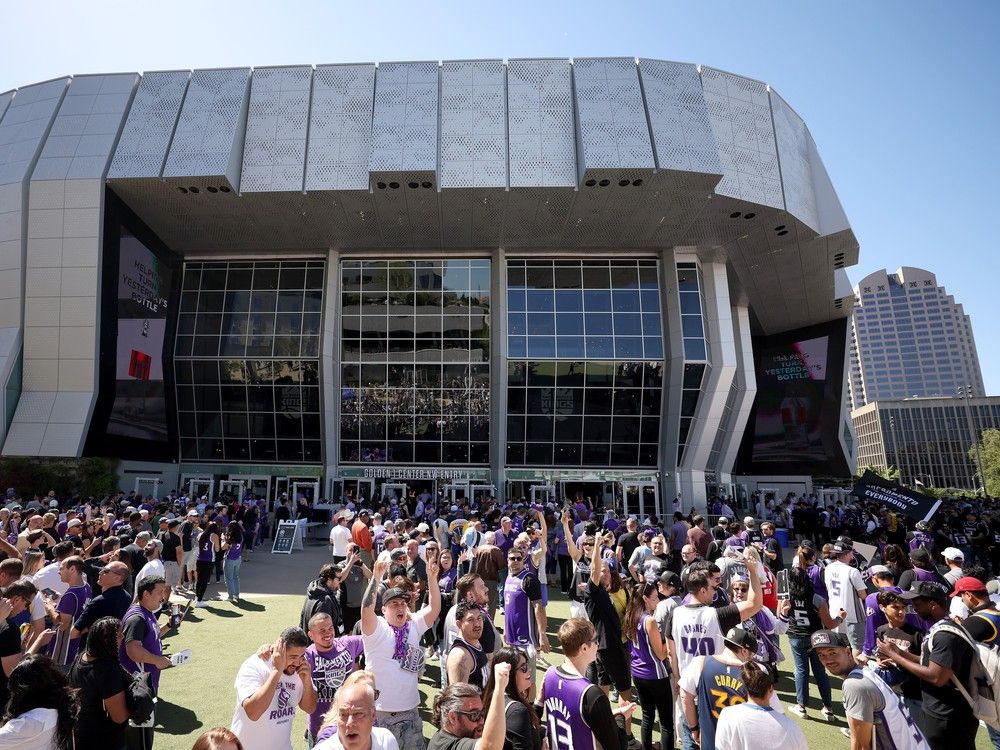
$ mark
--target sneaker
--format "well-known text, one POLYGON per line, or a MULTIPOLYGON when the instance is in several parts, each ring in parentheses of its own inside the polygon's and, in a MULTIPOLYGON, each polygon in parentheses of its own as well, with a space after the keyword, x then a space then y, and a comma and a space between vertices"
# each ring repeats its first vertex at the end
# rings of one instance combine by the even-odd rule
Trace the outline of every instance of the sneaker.
POLYGON ((834 712, 830 709, 825 707, 822 710, 822 714, 825 720, 829 722, 834 720, 835 716, 834 712))
POLYGON ((840 727, 840 731, 846 738, 850 739, 851 737, 851 732, 849 728, 850 727, 840 727))
POLYGON ((797 704, 793 704, 788 706, 788 710, 793 713, 802 718, 807 718, 807 710, 803 707, 797 704))
POLYGON ((207 608, 208 605, 203 601, 200 600, 195 602, 193 606, 196 608, 207 608))
POLYGON ((435 649, 432 647, 427 647, 425 650, 425 660, 428 661, 436 658, 435 655, 435 649))
POLYGON ((609 697, 610 701, 615 702, 619 702, 620 698, 620 695, 617 689, 612 688, 609 693, 609 697))

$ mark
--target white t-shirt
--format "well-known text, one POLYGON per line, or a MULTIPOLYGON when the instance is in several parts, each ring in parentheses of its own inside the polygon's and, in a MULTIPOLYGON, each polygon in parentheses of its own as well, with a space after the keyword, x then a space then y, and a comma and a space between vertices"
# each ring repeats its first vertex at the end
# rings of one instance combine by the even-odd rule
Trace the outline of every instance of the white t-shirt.
POLYGON ((847 614, 842 625, 839 629, 843 631, 843 625, 864 621, 863 605, 856 592, 867 592, 860 570, 840 561, 833 561, 826 568, 824 572, 824 580, 829 595, 828 600, 831 616, 836 617, 839 610, 843 608, 847 614))
POLYGON ((292 750, 291 731, 297 706, 303 695, 302 680, 297 673, 292 675, 282 674, 269 706, 257 721, 250 721, 242 705, 243 701, 252 696, 271 675, 272 664, 253 654, 242 664, 235 679, 236 703, 231 729, 237 736, 245 750, 292 750))
POLYGON ((61 596, 68 590, 69 584, 62 582, 59 575, 59 562, 54 562, 43 567, 32 577, 32 581, 39 592, 49 588, 57 593, 61 596))
POLYGON ((758 748, 781 748, 781 750, 808 750, 808 745, 803 733, 794 720, 784 714, 749 703, 727 706, 720 713, 715 732, 715 743, 717 750, 758 750, 758 748))
POLYGON ((376 688, 380 693, 376 706, 379 711, 399 712, 416 708, 420 702, 418 681, 424 667, 424 651, 419 641, 428 626, 422 617, 411 618, 407 641, 407 652, 401 663, 392 658, 395 648, 395 633, 383 617, 378 617, 374 633, 368 636, 362 632, 365 649, 366 668, 374 673, 376 678, 376 688))
MULTIPOLYGON (((371 734, 371 750, 398 750, 398 744, 390 730, 378 727, 373 727, 371 734)), ((335 734, 330 737, 315 745, 313 750, 343 750, 343 746, 339 740, 339 734, 335 734)))
POLYGON ((332 555, 339 557, 347 557, 347 545, 352 541, 352 534, 350 529, 346 526, 338 524, 331 530, 329 538, 333 548, 332 555))
POLYGON ((55 739, 58 720, 58 713, 55 709, 47 708, 34 708, 19 715, 0 727, 0 749, 35 750, 53 750, 56 746, 55 739))
POLYGON ((137 588, 139 584, 145 577, 156 576, 165 577, 164 565, 161 559, 155 559, 148 562, 141 568, 135 579, 135 585, 137 588))

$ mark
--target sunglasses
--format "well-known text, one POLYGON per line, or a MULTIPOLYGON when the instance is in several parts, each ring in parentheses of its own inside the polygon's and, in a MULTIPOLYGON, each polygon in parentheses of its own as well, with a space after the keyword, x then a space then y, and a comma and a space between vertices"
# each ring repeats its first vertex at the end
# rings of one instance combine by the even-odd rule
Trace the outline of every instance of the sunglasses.
POLYGON ((748 591, 748 587, 744 587, 740 586, 740 587, 735 586, 731 588, 733 592, 744 592, 744 593, 748 591))
POLYGON ((508 556, 507 560, 511 562, 516 561, 522 561, 524 557, 518 556, 508 556))
POLYGON ((484 708, 477 711, 455 711, 455 713, 466 717, 473 722, 479 722, 485 718, 486 711, 484 708))

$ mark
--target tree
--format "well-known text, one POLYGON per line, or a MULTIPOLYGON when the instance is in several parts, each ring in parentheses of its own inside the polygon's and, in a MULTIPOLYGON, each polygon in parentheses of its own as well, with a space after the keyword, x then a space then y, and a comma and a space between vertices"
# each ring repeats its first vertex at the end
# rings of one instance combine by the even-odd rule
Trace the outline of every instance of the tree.
POLYGON ((884 467, 870 465, 866 467, 860 467, 856 475, 856 479, 860 479, 866 471, 870 471, 882 478, 888 480, 898 482, 900 481, 900 470, 894 466, 884 467))
POLYGON ((969 451, 970 458, 977 469, 977 474, 984 486, 987 495, 993 497, 1000 496, 1000 429, 985 429, 981 435, 981 442, 977 445, 972 446, 969 451))

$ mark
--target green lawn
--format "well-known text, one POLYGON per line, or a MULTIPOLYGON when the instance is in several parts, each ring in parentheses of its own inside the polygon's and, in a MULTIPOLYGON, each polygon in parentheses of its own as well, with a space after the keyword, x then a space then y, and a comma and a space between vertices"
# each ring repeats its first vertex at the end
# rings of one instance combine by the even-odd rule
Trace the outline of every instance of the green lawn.
MULTIPOLYGON (((162 677, 157 718, 155 747, 159 750, 189 750, 200 732, 215 726, 229 726, 233 714, 235 695, 233 684, 238 667, 259 645, 273 640, 284 627, 297 623, 302 600, 301 596, 270 595, 257 597, 236 607, 225 602, 210 603, 207 609, 191 610, 179 633, 166 639, 167 649, 173 653, 187 647, 193 650, 193 660, 182 667, 166 671, 162 677)), ((811 748, 834 750, 849 747, 849 742, 838 729, 845 724, 842 718, 831 724, 819 718, 818 692, 814 684, 811 690, 811 719, 799 720, 811 748)), ((420 687, 424 700, 425 735, 429 737, 434 730, 428 722, 431 699, 438 681, 438 662, 429 663, 420 687)), ((550 641, 557 642, 554 633, 568 614, 568 603, 562 599, 549 604, 550 641)), ((790 657, 784 664, 778 693, 783 702, 795 701, 790 657)), ((304 748, 304 715, 297 716, 293 735, 295 748, 304 748)), ((835 710, 842 717, 838 679, 833 679, 835 710)), ((988 750, 990 746, 985 730, 980 730, 977 747, 988 750)), ((633 721, 633 730, 638 736, 638 721, 633 721)), ((561 661, 561 656, 551 655, 554 662, 561 661)))

